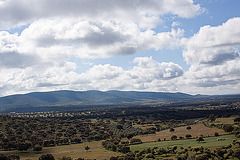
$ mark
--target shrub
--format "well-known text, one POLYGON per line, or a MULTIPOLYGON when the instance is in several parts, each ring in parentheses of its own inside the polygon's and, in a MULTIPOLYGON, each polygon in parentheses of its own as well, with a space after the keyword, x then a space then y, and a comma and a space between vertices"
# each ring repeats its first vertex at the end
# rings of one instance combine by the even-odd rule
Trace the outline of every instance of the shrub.
POLYGON ((142 142, 142 140, 137 138, 133 138, 130 140, 130 144, 141 144, 142 142))
POLYGON ((226 132, 230 132, 235 128, 231 125, 227 124, 223 126, 223 130, 226 132))
POLYGON ((176 130, 174 128, 170 128, 170 132, 174 132, 176 130))
POLYGON ((191 126, 186 127, 187 130, 190 130, 191 128, 191 126))
POLYGON ((38 152, 42 151, 42 147, 40 146, 35 146, 33 149, 33 151, 37 151, 38 152))
POLYGON ((71 157, 67 157, 63 156, 64 157, 57 159, 60 160, 72 160, 72 158, 71 157))
POLYGON ((155 159, 155 156, 151 153, 148 154, 144 157, 147 158, 151 158, 155 159))
POLYGON ((46 154, 48 155, 42 155, 40 158, 39 156, 39 160, 55 160, 54 156, 51 154, 46 154))
POLYGON ((185 137, 187 138, 191 138, 192 136, 189 134, 188 133, 185 137))
POLYGON ((176 140, 177 138, 176 134, 175 136, 174 134, 171 138, 171 140, 176 140))

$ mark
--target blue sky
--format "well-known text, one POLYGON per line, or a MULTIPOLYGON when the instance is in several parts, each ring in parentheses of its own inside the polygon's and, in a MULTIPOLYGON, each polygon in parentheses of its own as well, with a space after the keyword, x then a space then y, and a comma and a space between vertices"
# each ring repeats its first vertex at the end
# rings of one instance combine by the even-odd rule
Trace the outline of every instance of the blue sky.
POLYGON ((240 21, 239 0, 152 0, 146 1, 140 0, 33 0, 0 0, 0 96, 38 91, 69 90, 124 90, 170 92, 182 92, 192 94, 240 94, 240 57, 239 53, 240 39, 240 21))

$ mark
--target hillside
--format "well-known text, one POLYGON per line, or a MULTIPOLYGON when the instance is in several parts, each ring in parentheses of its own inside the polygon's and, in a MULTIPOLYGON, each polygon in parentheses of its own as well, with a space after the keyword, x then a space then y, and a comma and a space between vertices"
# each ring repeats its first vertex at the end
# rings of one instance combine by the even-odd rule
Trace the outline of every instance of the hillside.
POLYGON ((240 95, 216 96, 205 96, 199 95, 195 96, 187 94, 181 93, 156 92, 147 92, 125 91, 107 91, 105 92, 92 90, 90 91, 73 91, 61 90, 63 91, 41 92, 36 92, 25 94, 13 95, 0 98, 0 112, 22 111, 23 109, 44 108, 43 111, 49 110, 49 107, 56 107, 53 109, 57 110, 56 106, 60 107, 77 106, 89 106, 100 105, 98 106, 107 105, 154 105, 174 103, 183 102, 188 102, 194 100, 194 101, 199 100, 199 101, 204 100, 219 100, 221 101, 227 99, 239 99, 240 95))

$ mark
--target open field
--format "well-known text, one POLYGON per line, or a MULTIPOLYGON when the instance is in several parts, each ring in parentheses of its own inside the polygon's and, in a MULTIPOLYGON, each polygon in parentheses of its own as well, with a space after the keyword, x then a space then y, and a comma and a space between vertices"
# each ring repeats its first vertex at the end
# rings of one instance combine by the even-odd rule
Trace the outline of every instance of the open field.
POLYGON ((39 153, 33 152, 33 151, 29 149, 30 150, 26 152, 12 151, 0 151, 0 153, 8 155, 15 154, 20 156, 21 160, 24 160, 28 158, 32 160, 38 160, 39 157, 44 154, 52 154, 55 158, 56 159, 64 157, 62 156, 70 157, 74 159, 76 158, 93 159, 101 160, 106 159, 110 159, 110 157, 114 156, 123 155, 119 153, 106 150, 103 149, 101 143, 103 141, 92 141, 94 142, 89 142, 78 144, 67 145, 63 146, 51 147, 46 147, 39 153), (85 150, 85 146, 89 146, 91 148, 87 151, 85 150))
POLYGON ((205 141, 199 143, 195 140, 197 139, 176 140, 174 141, 166 141, 156 142, 146 143, 135 145, 130 145, 131 151, 147 149, 147 148, 151 148, 155 147, 164 148, 175 146, 186 148, 187 148, 190 146, 194 148, 195 147, 200 147, 200 146, 209 148, 216 147, 225 146, 231 144, 234 139, 236 139, 237 138, 233 135, 223 135, 225 136, 214 137, 210 137, 204 138, 205 141), (217 138, 221 138, 226 140, 218 141, 217 142, 217 138))
POLYGON ((227 133, 222 130, 223 129, 211 128, 207 127, 202 124, 198 124, 194 125, 191 125, 191 128, 193 129, 188 130, 187 131, 186 126, 174 128, 176 130, 173 132, 168 131, 170 130, 165 130, 155 133, 157 134, 140 135, 133 138, 139 138, 143 141, 141 142, 152 142, 157 141, 157 140, 159 137, 162 141, 165 137, 167 139, 165 140, 170 140, 171 136, 175 135, 178 137, 182 136, 183 137, 185 138, 186 135, 189 134, 194 138, 201 135, 201 134, 205 137, 210 136, 214 136, 215 132, 218 132, 220 136, 227 133))
POLYGON ((234 119, 237 117, 229 117, 227 118, 217 118, 214 123, 215 124, 234 124, 234 119))

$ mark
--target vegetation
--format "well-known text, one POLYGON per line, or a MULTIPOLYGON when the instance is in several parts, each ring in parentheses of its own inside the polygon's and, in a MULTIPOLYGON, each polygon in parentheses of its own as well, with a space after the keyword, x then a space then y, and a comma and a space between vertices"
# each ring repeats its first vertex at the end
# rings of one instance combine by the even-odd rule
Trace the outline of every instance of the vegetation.
POLYGON ((238 119, 239 113, 237 109, 233 110, 226 109, 212 108, 196 109, 164 108, 153 106, 132 106, 128 107, 124 106, 122 107, 104 108, 75 111, 59 111, 43 112, 21 113, 12 113, 4 115, 0 115, 0 153, 3 159, 17 159, 22 158, 35 160, 36 159, 56 159, 67 160, 76 159, 80 160, 84 158, 91 159, 150 159, 165 158, 182 159, 190 158, 197 159, 216 158, 229 159, 239 157, 239 144, 240 128, 238 119))

